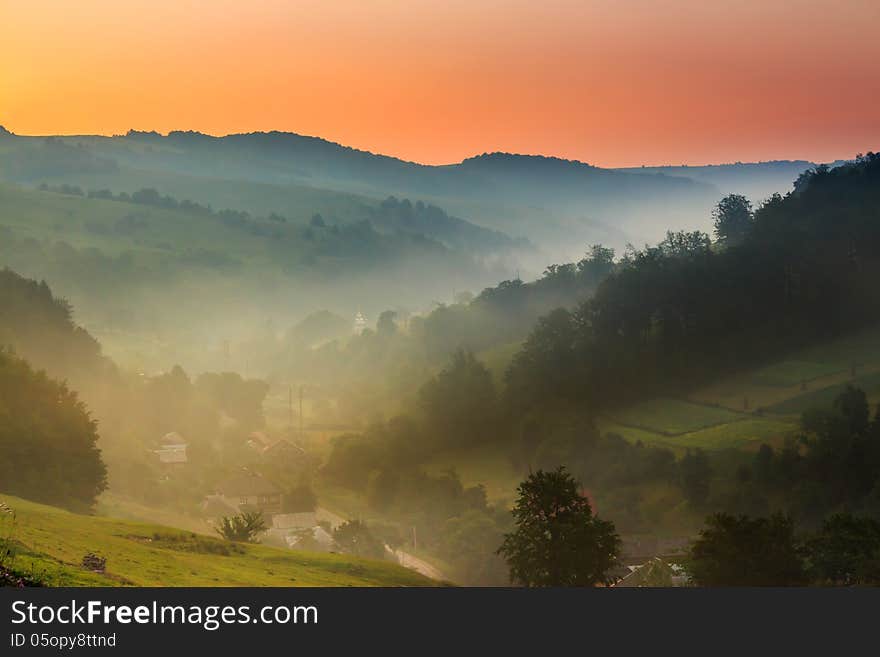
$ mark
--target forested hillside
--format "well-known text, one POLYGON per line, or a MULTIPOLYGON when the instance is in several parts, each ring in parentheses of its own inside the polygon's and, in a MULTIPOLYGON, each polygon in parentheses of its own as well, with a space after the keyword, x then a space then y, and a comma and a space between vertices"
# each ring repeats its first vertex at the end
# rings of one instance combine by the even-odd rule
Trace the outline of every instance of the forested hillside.
POLYGON ((659 392, 680 389, 862 326, 880 318, 876 281, 880 266, 880 156, 869 154, 853 164, 830 169, 820 167, 804 175, 789 195, 772 197, 736 230, 713 244, 701 233, 672 235, 660 245, 631 253, 599 287, 595 295, 574 311, 557 310, 541 319, 508 372, 508 398, 512 407, 522 410, 566 400, 599 408, 659 392))
POLYGON ((54 296, 46 283, 25 278, 8 269, 1 269, 0 277, 0 346, 14 346, 16 353, 25 358, 37 368, 50 370, 57 376, 81 380, 101 371, 108 364, 102 359, 100 345, 92 336, 73 321, 71 307, 67 302, 54 296))

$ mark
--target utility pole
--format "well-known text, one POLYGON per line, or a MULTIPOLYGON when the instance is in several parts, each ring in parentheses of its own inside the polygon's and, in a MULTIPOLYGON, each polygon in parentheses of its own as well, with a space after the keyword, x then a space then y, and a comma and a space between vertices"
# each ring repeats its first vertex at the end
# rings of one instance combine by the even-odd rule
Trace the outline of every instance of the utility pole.
POLYGON ((293 408, 292 401, 293 397, 292 384, 289 384, 288 388, 288 397, 289 419, 289 427, 292 431, 293 423, 293 408))
POLYGON ((303 438, 303 394, 304 386, 300 384, 299 391, 299 428, 300 440, 304 439, 303 438))
POLYGON ((417 550, 417 542, 416 527, 414 526, 412 527, 412 531, 413 551, 417 550))

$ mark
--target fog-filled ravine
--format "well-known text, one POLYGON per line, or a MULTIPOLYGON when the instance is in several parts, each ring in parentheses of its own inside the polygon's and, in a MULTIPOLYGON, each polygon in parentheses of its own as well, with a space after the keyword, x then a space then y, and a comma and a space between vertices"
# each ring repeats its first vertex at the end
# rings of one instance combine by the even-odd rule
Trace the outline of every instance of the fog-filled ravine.
MULTIPOLYGON (((787 583, 837 583, 843 576, 828 565, 826 543, 843 532, 870 534, 880 513, 880 298, 880 157, 870 154, 824 165, 801 161, 607 169, 555 158, 492 153, 444 166, 426 166, 285 132, 211 136, 190 132, 137 132, 116 136, 23 137, 0 130, 0 491, 17 498, 35 520, 45 504, 192 531, 192 539, 155 534, 177 550, 244 556, 242 543, 393 561, 432 579, 472 585, 616 584, 649 562, 639 577, 655 582, 731 583, 711 559, 713 540, 741 531, 792 543, 787 583), (566 580, 541 574, 522 560, 532 502, 549 489, 565 497, 602 546, 595 573, 566 580), (689 550, 690 570, 669 557, 689 550)), ((393 570, 363 575, 416 584, 393 570)), ((778 573, 756 573, 754 583, 777 583, 778 573)))

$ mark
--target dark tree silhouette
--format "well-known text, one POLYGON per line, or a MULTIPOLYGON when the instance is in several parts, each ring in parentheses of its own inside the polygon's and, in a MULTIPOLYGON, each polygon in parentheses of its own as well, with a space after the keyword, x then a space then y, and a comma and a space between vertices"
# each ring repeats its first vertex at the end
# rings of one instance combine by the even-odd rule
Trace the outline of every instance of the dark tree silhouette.
POLYGON ((552 472, 538 471, 532 474, 518 488, 518 498, 512 512, 516 523, 516 530, 506 535, 498 551, 508 562, 511 581, 530 587, 559 586, 594 586, 608 581, 607 574, 616 561, 620 547, 620 541, 612 522, 599 519, 593 515, 589 501, 578 490, 578 483, 561 467, 552 472))
POLYGON ((697 448, 693 450, 688 449, 679 464, 681 486, 684 495, 690 504, 696 508, 703 507, 708 499, 712 473, 708 458, 702 449, 697 448))
POLYGON ((746 197, 738 194, 730 194, 721 200, 713 211, 714 227, 717 238, 730 246, 742 243, 751 230, 754 219, 751 203, 746 197))
POLYGON ((470 442, 482 438, 491 429, 497 403, 495 390, 491 375, 487 368, 468 351, 458 350, 454 354, 449 365, 420 388, 420 399, 429 427, 433 428, 448 441, 470 442))
POLYGON ((75 508, 90 507, 106 486, 106 469, 96 444, 98 437, 95 423, 76 394, 65 385, 49 378, 42 372, 34 372, 26 362, 0 349, 0 486, 3 492, 42 502, 75 508))
POLYGON ((396 323, 397 313, 391 310, 386 310, 381 313, 378 318, 376 331, 377 335, 387 338, 395 335, 398 327, 396 323))
POLYGON ((383 543, 369 529, 366 524, 359 520, 351 520, 342 524, 333 531, 333 538, 338 548, 345 553, 368 558, 380 559, 384 557, 385 551, 383 543))
POLYGON ((781 515, 775 515, 769 518, 754 518, 718 513, 707 518, 707 526, 692 546, 686 568, 694 582, 701 586, 717 587, 732 586, 793 586, 806 584, 807 578, 794 536, 794 525, 790 519, 781 515))
POLYGON ((821 530, 807 540, 805 547, 811 576, 817 583, 843 586, 866 585, 875 586, 880 584, 880 522, 868 517, 857 517, 847 514, 836 514, 824 522, 821 530))

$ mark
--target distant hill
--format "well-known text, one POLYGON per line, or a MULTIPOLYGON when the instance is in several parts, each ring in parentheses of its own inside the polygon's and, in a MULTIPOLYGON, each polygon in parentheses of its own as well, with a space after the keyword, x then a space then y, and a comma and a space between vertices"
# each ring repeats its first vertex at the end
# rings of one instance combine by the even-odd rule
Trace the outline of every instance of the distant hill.
POLYGON ((818 163, 802 160, 779 160, 763 162, 719 164, 700 166, 657 166, 616 169, 624 173, 663 174, 667 176, 687 178, 712 185, 724 194, 735 193, 746 195, 754 202, 759 202, 774 193, 786 193, 792 189, 794 181, 804 172, 815 167, 818 163))
POLYGON ((614 171, 556 158, 502 153, 486 154, 452 165, 428 166, 351 148, 315 137, 279 132, 238 134, 216 137, 195 132, 174 131, 164 136, 154 132, 131 131, 122 137, 72 136, 51 139, 7 136, 0 140, 0 149, 9 163, 0 172, 6 179, 37 183, 45 179, 121 189, 126 181, 157 187, 163 193, 182 196, 181 184, 198 188, 200 195, 186 194, 194 200, 252 212, 284 212, 285 206, 298 205, 299 194, 330 190, 379 200, 393 194, 440 205, 449 213, 515 237, 522 236, 552 250, 567 248, 566 257, 577 257, 571 241, 608 243, 621 246, 627 241, 641 242, 656 237, 649 229, 677 216, 690 223, 701 221, 719 192, 713 185, 677 176, 614 171), (261 185, 266 193, 239 195, 237 205, 223 185, 210 186, 211 180, 261 185), (53 163, 52 156, 63 157, 63 162, 53 163))
POLYGON ((155 132, 130 130, 127 134, 114 136, 22 137, 0 132, 0 178, 33 184, 45 181, 130 192, 144 186, 156 187, 161 193, 253 213, 292 215, 303 221, 316 212, 352 222, 385 197, 395 196, 436 205, 453 217, 498 231, 512 238, 526 237, 545 252, 538 258, 521 255, 521 265, 537 267, 541 261, 578 258, 586 244, 601 242, 621 249, 628 241, 637 245, 660 240, 667 228, 709 230, 711 206, 725 193, 743 193, 757 202, 776 192, 788 192, 795 178, 815 164, 807 161, 779 161, 698 166, 660 166, 608 169, 582 162, 551 157, 496 152, 486 153, 450 165, 425 165, 342 145, 322 138, 277 131, 234 134, 218 137, 192 131, 155 132))

